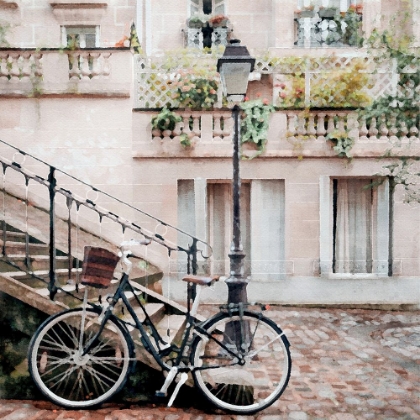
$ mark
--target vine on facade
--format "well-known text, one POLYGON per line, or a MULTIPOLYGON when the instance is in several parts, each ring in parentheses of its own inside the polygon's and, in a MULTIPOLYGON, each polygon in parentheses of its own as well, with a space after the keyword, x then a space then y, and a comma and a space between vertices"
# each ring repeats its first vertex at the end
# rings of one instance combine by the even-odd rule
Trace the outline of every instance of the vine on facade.
POLYGON ((394 185, 400 185, 404 190, 406 202, 420 202, 420 157, 410 156, 410 146, 412 141, 418 139, 420 123, 420 55, 418 49, 411 47, 411 39, 392 30, 387 30, 383 32, 374 31, 367 43, 374 51, 381 51, 380 55, 376 57, 378 63, 385 63, 392 66, 399 75, 396 87, 392 93, 375 99, 369 107, 359 109, 359 118, 366 121, 379 120, 392 133, 390 147, 383 157, 394 159, 394 162, 383 167, 383 173, 377 174, 392 177, 394 185), (408 156, 401 155, 406 151, 408 156))

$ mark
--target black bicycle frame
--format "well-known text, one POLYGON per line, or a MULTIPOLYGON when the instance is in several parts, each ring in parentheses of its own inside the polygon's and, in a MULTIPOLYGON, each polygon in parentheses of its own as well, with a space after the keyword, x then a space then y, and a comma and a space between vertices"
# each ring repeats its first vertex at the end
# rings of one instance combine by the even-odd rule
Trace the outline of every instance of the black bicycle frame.
MULTIPOLYGON (((159 348, 159 342, 163 344, 165 343, 161 336, 154 325, 143 304, 134 292, 134 288, 129 282, 129 278, 128 274, 124 273, 116 291, 112 298, 110 305, 105 311, 99 330, 83 349, 83 355, 87 354, 96 343, 104 329, 107 322, 113 315, 112 311, 120 298, 123 302, 125 307, 132 317, 139 332, 144 346, 152 355, 159 366, 166 370, 170 370, 171 366, 165 364, 161 357, 160 353, 155 347, 159 348), (141 322, 124 292, 127 286, 135 297, 145 316, 145 321, 141 322), (145 323, 152 329, 152 336, 155 342, 155 346, 152 342, 143 325, 145 323)), ((195 329, 199 334, 204 335, 214 341, 228 353, 238 360, 236 364, 243 364, 243 356, 234 352, 230 349, 222 342, 211 336, 203 326, 210 320, 206 320, 203 324, 195 322, 195 318, 191 316, 189 306, 186 315, 187 328, 184 333, 183 339, 180 348, 171 345, 171 349, 179 354, 176 359, 176 366, 179 366, 182 356, 192 330, 195 329)), ((213 369, 220 366, 204 367, 197 367, 192 366, 193 370, 213 369)), ((179 372, 189 372, 191 367, 179 367, 179 372)))

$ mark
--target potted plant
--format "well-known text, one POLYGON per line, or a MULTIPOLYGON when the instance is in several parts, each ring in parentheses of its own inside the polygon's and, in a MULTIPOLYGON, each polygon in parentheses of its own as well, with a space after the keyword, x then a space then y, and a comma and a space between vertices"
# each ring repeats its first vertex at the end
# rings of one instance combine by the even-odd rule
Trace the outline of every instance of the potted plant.
POLYGON ((354 12, 360 15, 361 14, 363 13, 363 4, 352 4, 351 6, 350 4, 349 11, 350 11, 354 12))
POLYGON ((208 20, 208 16, 207 16, 203 14, 196 14, 192 16, 187 20, 187 26, 190 28, 200 28, 204 27, 207 24, 208 20))
POLYGON ((209 26, 214 28, 219 27, 227 27, 229 20, 227 16, 220 14, 222 15, 217 15, 210 17, 209 21, 209 26))
POLYGON ((151 121, 152 129, 152 134, 156 137, 160 137, 164 131, 172 132, 175 128, 176 124, 182 121, 182 117, 175 113, 176 112, 171 111, 166 107, 164 107, 157 116, 153 117, 151 121))

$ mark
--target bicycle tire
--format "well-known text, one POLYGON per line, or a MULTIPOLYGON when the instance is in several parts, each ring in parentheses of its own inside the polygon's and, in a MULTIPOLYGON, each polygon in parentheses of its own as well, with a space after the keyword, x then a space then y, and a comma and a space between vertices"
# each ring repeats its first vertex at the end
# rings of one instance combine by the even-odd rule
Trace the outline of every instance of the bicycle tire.
POLYGON ((204 324, 203 328, 207 333, 198 333, 192 344, 191 357, 190 361, 194 367, 192 372, 194 380, 196 386, 206 398, 218 408, 228 412, 239 414, 253 414, 266 408, 276 402, 287 386, 291 371, 291 359, 288 340, 281 329, 270 319, 256 313, 245 311, 241 317, 238 312, 230 315, 226 313, 219 313, 204 324), (238 362, 242 356, 245 363, 241 366, 238 362), (226 347, 238 356, 238 357, 227 351, 226 347))
POLYGON ((80 356, 79 350, 95 333, 99 327, 98 317, 99 311, 89 308, 85 310, 84 327, 81 335, 81 328, 83 316, 83 308, 77 308, 64 311, 50 317, 38 328, 31 340, 28 352, 28 363, 29 371, 38 389, 51 401, 61 406, 73 409, 92 408, 99 405, 108 400, 124 386, 133 363, 134 347, 131 338, 126 330, 116 318, 112 317, 108 320, 104 330, 99 337, 99 340, 85 356, 80 356))

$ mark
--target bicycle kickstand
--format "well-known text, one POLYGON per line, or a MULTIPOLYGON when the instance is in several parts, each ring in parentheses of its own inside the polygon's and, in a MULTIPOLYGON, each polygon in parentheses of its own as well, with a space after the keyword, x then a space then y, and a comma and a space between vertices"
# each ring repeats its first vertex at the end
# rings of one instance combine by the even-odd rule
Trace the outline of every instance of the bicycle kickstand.
POLYGON ((155 392, 156 397, 166 397, 167 395, 167 390, 169 386, 170 386, 178 372, 178 368, 174 366, 170 370, 161 389, 155 392))
MULTIPOLYGON (((175 378, 178 372, 178 367, 172 367, 169 372, 161 389, 154 394, 158 397, 167 397, 167 391, 169 387, 175 378)), ((188 373, 182 373, 173 393, 172 394, 167 406, 171 407, 182 385, 186 382, 188 378, 188 373)))
POLYGON ((188 374, 185 372, 182 373, 182 374, 170 399, 167 406, 170 407, 171 407, 182 385, 186 382, 188 378, 188 374))

